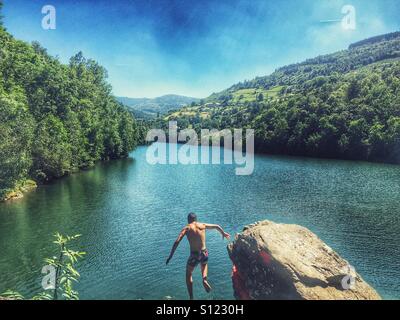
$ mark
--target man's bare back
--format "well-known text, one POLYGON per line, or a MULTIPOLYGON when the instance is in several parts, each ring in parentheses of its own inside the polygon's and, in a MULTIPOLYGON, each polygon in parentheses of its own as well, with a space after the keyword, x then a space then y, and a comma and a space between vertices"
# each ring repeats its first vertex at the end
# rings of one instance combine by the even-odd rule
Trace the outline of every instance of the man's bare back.
POLYGON ((186 235, 190 245, 190 248, 191 252, 198 252, 206 249, 206 225, 202 223, 194 222, 193 223, 186 226, 186 235))
POLYGON ((207 279, 208 273, 208 251, 206 245, 206 230, 216 230, 220 232, 223 239, 225 238, 229 239, 230 235, 223 230, 219 225, 208 224, 197 222, 197 218, 195 214, 191 213, 188 217, 188 224, 183 228, 173 246, 170 254, 166 262, 168 264, 182 239, 185 235, 189 242, 191 252, 187 262, 186 273, 186 281, 190 299, 193 299, 193 283, 192 274, 195 267, 199 264, 201 265, 201 269, 203 280, 203 286, 208 293, 211 289, 207 279))

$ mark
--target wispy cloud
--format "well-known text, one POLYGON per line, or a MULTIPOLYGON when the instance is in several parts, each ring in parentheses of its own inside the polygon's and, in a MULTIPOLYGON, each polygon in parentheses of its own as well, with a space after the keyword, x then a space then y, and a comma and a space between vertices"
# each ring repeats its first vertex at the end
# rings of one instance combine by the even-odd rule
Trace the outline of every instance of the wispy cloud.
POLYGON ((95 5, 90 0, 69 1, 53 0, 58 12, 57 30, 53 33, 44 31, 40 24, 40 5, 37 1, 19 0, 5 0, 6 27, 19 38, 29 41, 38 40, 54 55, 59 55, 64 62, 68 62, 68 57, 79 51, 103 64, 109 70, 109 80, 113 86, 115 94, 127 96, 155 96, 172 93, 203 97, 228 87, 237 82, 271 73, 275 68, 319 55, 345 49, 350 43, 375 35, 399 29, 400 2, 396 0, 319 0, 282 0, 278 1, 266 0, 157 0, 113 1, 97 0, 95 5), (357 30, 342 30, 340 21, 342 17, 341 8, 347 4, 355 5, 357 17, 357 30))

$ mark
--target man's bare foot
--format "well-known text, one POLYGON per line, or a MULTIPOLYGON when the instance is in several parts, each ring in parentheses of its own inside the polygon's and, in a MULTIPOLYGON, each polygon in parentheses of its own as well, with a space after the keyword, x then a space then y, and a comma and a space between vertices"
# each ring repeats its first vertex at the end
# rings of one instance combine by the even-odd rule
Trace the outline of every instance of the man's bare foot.
POLYGON ((207 293, 209 293, 212 289, 212 288, 208 282, 207 279, 203 279, 203 285, 207 293))

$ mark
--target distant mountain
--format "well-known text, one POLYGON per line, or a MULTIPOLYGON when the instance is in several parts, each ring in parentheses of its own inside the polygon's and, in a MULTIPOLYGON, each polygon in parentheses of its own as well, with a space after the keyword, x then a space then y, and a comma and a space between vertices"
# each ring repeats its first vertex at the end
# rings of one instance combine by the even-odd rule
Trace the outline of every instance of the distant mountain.
POLYGON ((138 98, 120 97, 116 97, 118 101, 130 108, 133 112, 138 118, 152 118, 157 116, 157 114, 165 114, 172 110, 175 110, 189 105, 193 102, 197 103, 201 100, 197 98, 175 95, 171 94, 155 98, 138 98))

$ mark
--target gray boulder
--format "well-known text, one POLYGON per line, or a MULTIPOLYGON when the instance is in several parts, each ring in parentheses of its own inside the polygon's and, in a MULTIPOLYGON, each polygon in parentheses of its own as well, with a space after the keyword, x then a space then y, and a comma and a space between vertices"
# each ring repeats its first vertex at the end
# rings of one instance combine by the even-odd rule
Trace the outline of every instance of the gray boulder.
POLYGON ((308 229, 297 225, 279 224, 268 221, 264 221, 246 227, 241 234, 237 235, 234 242, 228 246, 228 252, 233 264, 232 280, 236 299, 273 300, 291 299, 328 300, 376 300, 381 299, 379 295, 372 287, 368 285, 347 261, 342 258, 308 229))

